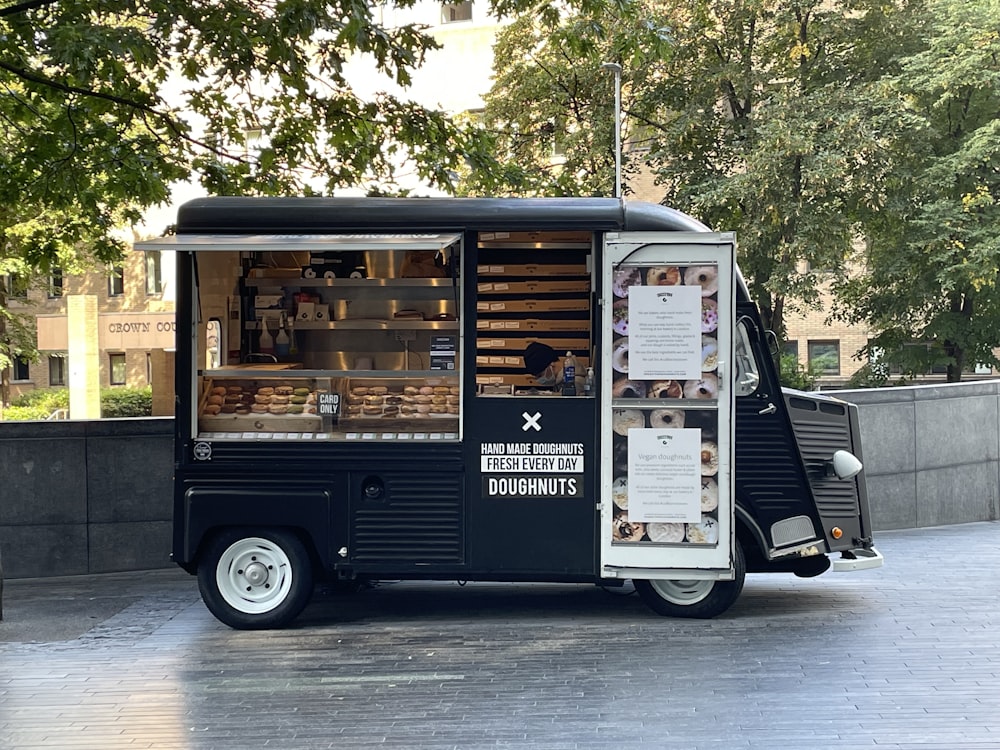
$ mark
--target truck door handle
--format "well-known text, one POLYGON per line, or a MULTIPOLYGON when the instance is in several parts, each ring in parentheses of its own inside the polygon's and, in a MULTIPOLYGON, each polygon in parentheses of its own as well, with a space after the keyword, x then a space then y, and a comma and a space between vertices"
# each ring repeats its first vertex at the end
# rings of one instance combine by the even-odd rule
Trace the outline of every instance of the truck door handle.
POLYGON ((773 403, 769 403, 768 406, 758 412, 759 415, 768 415, 776 413, 777 407, 773 403))

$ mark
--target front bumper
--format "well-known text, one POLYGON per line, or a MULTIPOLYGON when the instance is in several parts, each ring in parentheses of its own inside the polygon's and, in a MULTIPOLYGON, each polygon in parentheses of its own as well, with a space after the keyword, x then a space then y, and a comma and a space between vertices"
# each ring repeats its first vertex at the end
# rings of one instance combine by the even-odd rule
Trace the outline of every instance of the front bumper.
POLYGON ((837 572, 846 572, 871 569, 881 567, 884 562, 884 556, 873 547, 868 549, 858 548, 843 552, 841 557, 832 562, 832 571, 837 572))

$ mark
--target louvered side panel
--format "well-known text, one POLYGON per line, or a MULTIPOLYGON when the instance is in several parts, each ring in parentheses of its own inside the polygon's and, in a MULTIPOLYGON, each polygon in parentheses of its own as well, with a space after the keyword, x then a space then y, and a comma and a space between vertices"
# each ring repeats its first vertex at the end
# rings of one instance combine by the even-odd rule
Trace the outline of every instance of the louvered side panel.
POLYGON ((736 425, 736 482, 738 495, 751 504, 759 515, 767 516, 767 522, 801 513, 804 496, 804 480, 799 467, 799 459, 790 435, 780 419, 759 415, 760 403, 746 399, 738 399, 736 425))
POLYGON ((464 518, 462 502, 462 475, 407 476, 382 475, 385 482, 385 498, 376 501, 352 500, 351 518, 352 540, 350 558, 355 564, 388 563, 412 565, 459 564, 464 562, 464 518))
POLYGON ((856 481, 839 479, 826 476, 826 467, 836 450, 851 450, 850 428, 846 410, 843 415, 830 414, 791 407, 790 412, 793 426, 807 471, 819 511, 825 518, 856 518, 859 511, 859 504, 856 481))

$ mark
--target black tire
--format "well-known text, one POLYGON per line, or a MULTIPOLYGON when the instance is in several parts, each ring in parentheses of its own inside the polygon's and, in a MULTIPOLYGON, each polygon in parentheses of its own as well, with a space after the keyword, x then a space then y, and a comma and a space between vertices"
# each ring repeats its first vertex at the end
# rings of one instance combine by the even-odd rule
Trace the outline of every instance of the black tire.
POLYGON ((730 581, 676 580, 633 580, 635 587, 644 603, 660 615, 673 617, 706 619, 714 617, 728 610, 738 598, 743 588, 745 577, 745 559, 741 545, 737 542, 734 548, 734 560, 735 578, 730 581))
POLYGON ((217 534, 211 541, 198 566, 199 589, 207 607, 218 620, 235 629, 263 629, 284 627, 297 617, 309 602, 314 588, 312 564, 301 540, 291 532, 271 529, 230 529, 217 534))

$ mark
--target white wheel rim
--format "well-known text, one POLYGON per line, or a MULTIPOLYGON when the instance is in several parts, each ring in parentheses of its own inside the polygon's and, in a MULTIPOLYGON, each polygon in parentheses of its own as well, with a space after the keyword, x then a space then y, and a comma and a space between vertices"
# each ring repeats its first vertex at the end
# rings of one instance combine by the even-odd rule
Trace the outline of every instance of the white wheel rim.
POLYGON ((292 587, 293 573, 290 559, 280 546, 264 538, 251 537, 237 541, 227 548, 220 558, 216 571, 216 582, 218 590, 225 601, 236 610, 248 614, 262 614, 275 609, 286 599, 292 587))
POLYGON ((683 606, 689 606, 704 600, 711 592, 716 582, 712 580, 650 580, 649 583, 660 597, 673 604, 683 606))

